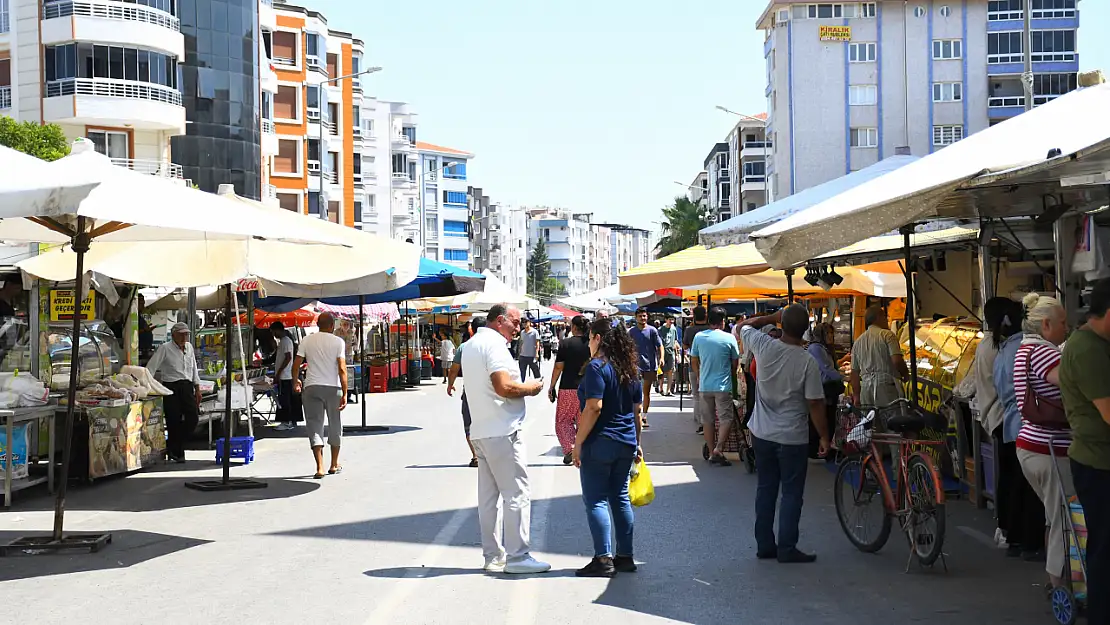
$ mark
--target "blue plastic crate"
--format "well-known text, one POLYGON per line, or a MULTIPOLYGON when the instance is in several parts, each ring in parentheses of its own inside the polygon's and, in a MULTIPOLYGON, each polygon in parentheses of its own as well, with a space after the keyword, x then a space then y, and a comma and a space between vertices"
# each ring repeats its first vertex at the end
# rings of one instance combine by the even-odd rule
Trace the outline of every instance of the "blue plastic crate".
MULTIPOLYGON (((245 465, 253 461, 255 457, 254 450, 254 436, 246 436, 244 437, 231 437, 231 458, 236 459, 243 460, 245 465)), ((216 453, 216 462, 219 463, 223 461, 224 439, 220 438, 215 441, 216 453)))

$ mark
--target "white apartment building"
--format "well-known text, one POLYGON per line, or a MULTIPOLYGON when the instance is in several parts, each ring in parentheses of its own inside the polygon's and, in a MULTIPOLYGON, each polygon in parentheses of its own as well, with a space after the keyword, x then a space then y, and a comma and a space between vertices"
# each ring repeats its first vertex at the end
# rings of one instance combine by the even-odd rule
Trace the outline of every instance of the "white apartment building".
POLYGON ((383 236, 415 242, 419 240, 419 223, 415 217, 419 213, 417 184, 409 177, 410 163, 416 165, 415 149, 416 115, 410 111, 407 104, 382 100, 364 94, 359 100, 354 112, 360 124, 361 151, 356 154, 356 187, 361 182, 363 192, 356 197, 356 209, 361 215, 360 228, 383 236))
POLYGON ((708 172, 703 170, 695 178, 691 184, 687 186, 687 196, 691 202, 697 203, 707 201, 708 191, 708 172))
POLYGON ((491 202, 489 196, 484 194, 482 189, 471 187, 469 191, 470 201, 471 244, 470 269, 481 273, 490 272, 516 293, 524 293, 528 290, 527 275, 527 262, 530 251, 528 240, 529 217, 525 210, 491 202))
POLYGON ((617 283, 620 273, 652 261, 655 256, 655 244, 651 231, 620 224, 596 224, 610 230, 610 241, 608 281, 597 288, 617 283))
POLYGON ((766 179, 766 163, 771 153, 771 144, 766 138, 766 113, 754 116, 740 115, 740 119, 722 142, 715 143, 703 163, 704 171, 699 173, 690 187, 688 195, 694 201, 703 200, 709 209, 709 222, 716 223, 765 205, 770 201, 766 179))
MULTIPOLYGON (((921 157, 1025 110, 1025 99, 1020 79, 1024 61, 1023 0, 915 0, 908 2, 854 2, 818 3, 795 0, 775 0, 768 4, 757 25, 765 34, 767 129, 774 151, 767 168, 772 197, 779 198, 863 168, 901 151, 921 157)), ((1041 104, 1076 88, 1079 63, 1077 50, 1078 0, 1028 0, 1032 27, 1030 46, 1034 77, 1033 105, 1041 104)))
POLYGON ((415 142, 415 155, 419 166, 415 180, 421 190, 419 194, 419 242, 423 243, 425 257, 468 269, 471 260, 469 187, 467 183, 467 163, 474 155, 463 151, 425 142, 415 142))
MULTIPOLYGON (((562 284, 569 295, 576 295, 590 291, 589 267, 594 264, 587 256, 591 238, 590 214, 575 214, 563 209, 530 209, 529 238, 529 257, 537 241, 544 240, 550 265, 548 274, 562 284)), ((532 276, 528 276, 528 291, 532 291, 532 276)))
POLYGON ((181 168, 170 163, 170 137, 185 133, 185 111, 178 83, 178 61, 184 57, 184 40, 172 0, 145 0, 133 4, 103 0, 33 0, 0 0, 0 114, 22 121, 59 124, 69 140, 87 136, 99 150, 120 165, 159 175, 181 177, 181 168))

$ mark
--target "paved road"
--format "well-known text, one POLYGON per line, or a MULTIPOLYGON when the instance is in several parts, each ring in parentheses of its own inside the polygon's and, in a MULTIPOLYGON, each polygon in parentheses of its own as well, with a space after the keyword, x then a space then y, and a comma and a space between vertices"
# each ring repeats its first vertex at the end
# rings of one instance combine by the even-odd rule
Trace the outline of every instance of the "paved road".
MULTIPOLYGON (((700 439, 693 435, 689 407, 679 415, 676 400, 658 401, 644 445, 658 491, 655 504, 637 511, 636 550, 641 572, 608 580, 574 578, 572 570, 586 563, 591 549, 575 468, 562 466, 552 424, 553 407, 542 397, 529 400, 528 442, 530 446, 535 551, 555 566, 551 574, 523 579, 481 573, 473 472, 462 436, 458 405, 437 381, 414 390, 370 396, 371 421, 394 426, 388 434, 349 436, 344 443, 345 473, 315 482, 306 442, 299 432, 258 442, 258 461, 233 473, 267 480, 269 489, 225 494, 198 493, 181 487, 186 478, 216 474, 207 452, 190 452, 191 463, 107 481, 72 493, 66 527, 72 531, 112 531, 115 543, 97 555, 8 558, 0 561, 0 596, 4 596, 4 622, 79 623, 109 617, 112 623, 295 624, 313 621, 341 624, 459 624, 562 625, 569 622, 643 623, 874 624, 941 622, 949 624, 1048 623, 1052 620, 1035 584, 1042 579, 1037 565, 1005 560, 989 543, 990 518, 961 501, 949 505, 948 574, 935 569, 902 574, 908 549, 894 537, 878 556, 855 551, 839 531, 830 496, 831 476, 823 466, 812 465, 803 522, 803 546, 820 554, 816 565, 785 565, 755 560, 751 528, 755 479, 740 468, 709 467, 700 458, 700 439)), ((51 526, 50 499, 20 497, 11 511, 0 514, 0 539, 47 530, 51 526)), ((358 422, 358 405, 344 414, 348 423, 358 422)))

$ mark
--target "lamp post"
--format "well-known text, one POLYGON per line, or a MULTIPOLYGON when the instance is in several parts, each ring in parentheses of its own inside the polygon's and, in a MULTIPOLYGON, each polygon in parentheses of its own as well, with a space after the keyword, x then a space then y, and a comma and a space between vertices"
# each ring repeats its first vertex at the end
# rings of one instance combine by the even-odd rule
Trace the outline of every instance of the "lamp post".
MULTIPOLYGON (((324 170, 323 165, 325 161, 323 139, 324 135, 323 128, 323 121, 325 112, 321 106, 317 137, 320 162, 319 180, 318 189, 318 214, 321 219, 325 219, 327 215, 327 209, 324 203, 324 170)), ((383 68, 379 66, 374 66, 362 71, 321 81, 317 86, 321 89, 326 85, 357 77, 362 75, 380 72, 383 68)), ((318 97, 318 107, 323 103, 322 90, 318 97)))
MULTIPOLYGON (((538 268, 542 266, 550 266, 552 261, 549 259, 541 263, 536 263, 532 265, 530 273, 531 280, 532 284, 532 288, 531 290, 533 295, 537 295, 536 292, 536 287, 538 268)), ((537 296, 537 302, 540 298, 537 296)))

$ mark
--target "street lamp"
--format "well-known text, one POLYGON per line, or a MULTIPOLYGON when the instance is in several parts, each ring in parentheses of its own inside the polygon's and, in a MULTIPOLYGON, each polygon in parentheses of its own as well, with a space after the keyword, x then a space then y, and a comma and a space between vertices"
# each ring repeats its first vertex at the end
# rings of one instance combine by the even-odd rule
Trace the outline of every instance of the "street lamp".
MULTIPOLYGON (((320 162, 320 166, 318 190, 318 214, 321 219, 325 219, 327 215, 327 210, 324 200, 324 172, 323 165, 325 161, 324 155, 325 151, 323 143, 323 119, 325 112, 321 107, 317 138, 320 162)), ((324 85, 335 83, 367 74, 375 73, 383 70, 381 66, 376 66, 354 73, 324 80, 318 83, 318 87, 322 89, 324 85)), ((323 91, 317 98, 318 105, 322 103, 322 99, 323 91)))

